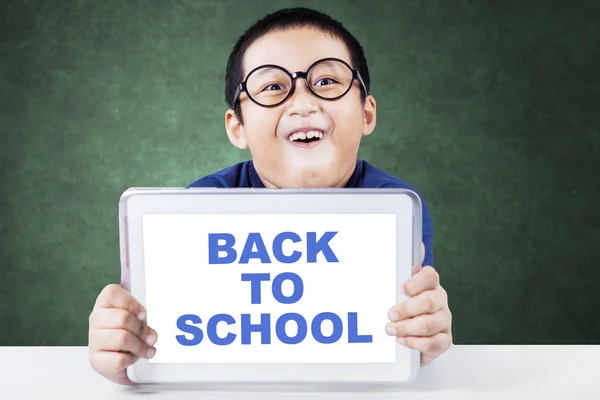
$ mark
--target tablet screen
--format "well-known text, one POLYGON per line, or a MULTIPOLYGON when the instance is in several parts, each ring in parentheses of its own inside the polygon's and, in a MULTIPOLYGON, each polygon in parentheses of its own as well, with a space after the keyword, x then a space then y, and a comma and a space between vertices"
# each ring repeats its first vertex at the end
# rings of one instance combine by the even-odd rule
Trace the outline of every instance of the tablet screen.
POLYGON ((395 339, 386 334, 387 312, 396 303, 397 277, 397 246, 405 242, 404 252, 408 255, 413 242, 410 221, 398 221, 396 214, 265 214, 261 215, 145 214, 143 218, 143 237, 145 272, 145 296, 148 324, 158 332, 157 352, 151 363, 395 363, 395 339), (399 231, 407 239, 398 241, 399 231))

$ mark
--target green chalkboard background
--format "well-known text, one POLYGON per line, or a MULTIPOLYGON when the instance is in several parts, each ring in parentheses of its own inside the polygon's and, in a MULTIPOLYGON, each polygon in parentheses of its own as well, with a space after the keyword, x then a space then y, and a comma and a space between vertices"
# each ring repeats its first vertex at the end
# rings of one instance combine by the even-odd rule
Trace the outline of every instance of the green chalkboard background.
POLYGON ((378 102, 378 123, 375 133, 364 142, 359 155, 411 183, 427 200, 434 220, 436 265, 453 309, 455 344, 600 343, 600 210, 600 1, 365 1, 103 0, 0 1, 0 345, 87 345, 88 316, 102 287, 120 280, 116 201, 124 190, 132 186, 183 186, 202 176, 250 157, 229 144, 224 129, 224 70, 229 51, 244 29, 265 13, 286 6, 307 5, 329 13, 348 27, 364 45, 372 74, 372 90, 378 102))

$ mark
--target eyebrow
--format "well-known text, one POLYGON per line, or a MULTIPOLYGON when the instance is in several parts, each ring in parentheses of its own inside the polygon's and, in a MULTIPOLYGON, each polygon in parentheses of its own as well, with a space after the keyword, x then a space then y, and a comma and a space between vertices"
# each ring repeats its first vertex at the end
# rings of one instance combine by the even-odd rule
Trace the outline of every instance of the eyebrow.
MULTIPOLYGON (((276 68, 267 69, 269 68, 263 68, 263 69, 255 71, 253 74, 259 77, 267 73, 273 69, 275 69, 276 68)), ((261 65, 262 68, 265 65, 261 65)), ((276 69, 276 70, 281 71, 277 69, 276 69)), ((282 70, 281 72, 283 72, 282 70)))
MULTIPOLYGON (((276 64, 279 68, 283 68, 286 71, 291 74, 298 71, 291 71, 284 67, 278 64, 270 63, 265 64, 261 64, 249 70, 254 70, 253 75, 259 77, 274 69, 283 73, 280 69, 271 67, 276 64), (270 65, 271 69, 264 68, 256 70, 258 68, 265 67, 270 65)), ((324 65, 332 67, 338 69, 342 67, 338 65, 332 60, 324 62, 324 65)), ((306 69, 302 71, 306 73, 306 69)), ((248 75, 244 78, 247 79, 248 75)), ((348 62, 342 59, 341 60, 348 62)), ((350 63, 347 64, 351 65, 350 63)))

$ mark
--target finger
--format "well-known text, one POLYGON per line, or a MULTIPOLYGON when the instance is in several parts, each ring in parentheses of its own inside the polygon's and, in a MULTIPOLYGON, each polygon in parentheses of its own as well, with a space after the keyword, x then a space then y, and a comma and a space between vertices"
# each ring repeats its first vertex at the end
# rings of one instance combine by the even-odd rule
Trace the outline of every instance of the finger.
POLYGON ((391 322, 386 325, 386 332, 390 335, 402 337, 415 336, 423 337, 432 336, 448 329, 450 322, 450 314, 443 310, 436 313, 421 315, 401 321, 395 322, 391 322))
POLYGON ((394 322, 403 320, 425 314, 432 314, 448 306, 447 293, 440 285, 437 290, 429 290, 421 293, 401 303, 396 305, 389 310, 388 315, 390 321, 394 322))
POLYGON ((156 332, 129 312, 127 310, 115 308, 99 308, 93 312, 90 318, 90 326, 94 329, 123 329, 128 331, 135 335, 142 340, 146 342, 153 342, 155 339, 149 336, 152 335, 157 336, 156 332))
POLYGON ((124 309, 135 315, 139 320, 144 320, 146 315, 145 309, 134 299, 132 295, 119 285, 112 284, 105 287, 97 298, 96 305, 103 308, 117 308, 124 309))
POLYGON ((402 288, 405 293, 410 296, 414 296, 418 294, 427 290, 434 290, 438 288, 439 282, 439 276, 436 270, 431 267, 426 267, 428 268, 423 268, 406 281, 403 285, 402 288))
POLYGON ((137 361, 137 357, 134 355, 129 353, 106 351, 102 351, 98 352, 92 352, 90 355, 90 364, 94 370, 113 382, 125 385, 133 385, 124 372, 126 368, 132 365, 137 361))
POLYGON ((425 258, 425 247, 422 241, 421 243, 421 261, 419 266, 422 266, 425 258))
POLYGON ((400 343, 412 349, 420 351, 423 354, 421 355, 422 365, 425 365, 450 348, 452 344, 452 338, 450 334, 443 332, 430 337, 411 337, 413 336, 398 339, 400 343))
POLYGON ((129 352, 140 358, 151 358, 155 355, 155 350, 153 346, 156 340, 157 339, 151 337, 152 341, 146 342, 142 341, 140 338, 128 331, 121 329, 99 329, 92 332, 91 335, 94 335, 94 340, 89 341, 94 345, 94 350, 99 351, 129 352))

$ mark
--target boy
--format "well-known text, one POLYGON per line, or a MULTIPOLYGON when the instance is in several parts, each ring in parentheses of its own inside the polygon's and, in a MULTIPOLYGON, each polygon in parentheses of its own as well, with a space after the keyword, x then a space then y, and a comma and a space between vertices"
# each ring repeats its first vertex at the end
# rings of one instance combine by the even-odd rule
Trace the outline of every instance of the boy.
MULTIPOLYGON (((318 188, 388 187, 412 189, 409 185, 357 158, 360 139, 374 131, 376 119, 376 102, 369 92, 369 75, 366 61, 360 44, 340 23, 319 12, 303 8, 293 8, 270 14, 255 24, 239 39, 229 59, 226 76, 226 97, 229 107, 225 117, 226 130, 231 143, 241 149, 249 149, 253 160, 237 164, 195 181, 188 187, 217 187, 318 188)), ((423 202, 423 249, 421 270, 403 285, 403 290, 413 297, 402 305, 390 305, 388 325, 381 328, 405 345, 422 351, 422 365, 426 365, 447 350, 452 343, 451 317, 446 294, 433 267, 432 228, 429 211, 423 202)), ((91 366, 112 382, 130 385, 124 369, 141 357, 153 357, 158 333, 143 323, 145 316, 143 308, 119 285, 109 285, 99 295, 90 317, 89 344, 91 366)))

